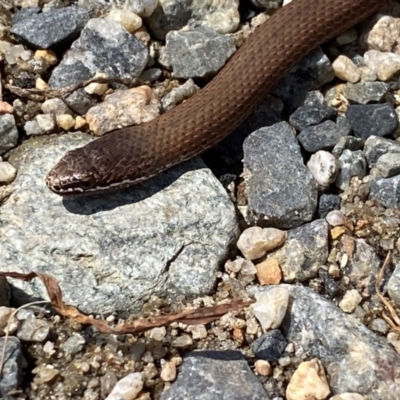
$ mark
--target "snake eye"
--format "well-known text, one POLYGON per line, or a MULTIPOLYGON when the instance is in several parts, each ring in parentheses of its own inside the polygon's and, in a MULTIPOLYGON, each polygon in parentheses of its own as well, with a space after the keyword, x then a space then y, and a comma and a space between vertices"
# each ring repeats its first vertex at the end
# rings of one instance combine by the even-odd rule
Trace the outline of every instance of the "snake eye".
POLYGON ((88 189, 92 188, 95 184, 95 183, 94 179, 90 178, 86 179, 88 180, 82 180, 79 185, 80 186, 84 189, 88 189))

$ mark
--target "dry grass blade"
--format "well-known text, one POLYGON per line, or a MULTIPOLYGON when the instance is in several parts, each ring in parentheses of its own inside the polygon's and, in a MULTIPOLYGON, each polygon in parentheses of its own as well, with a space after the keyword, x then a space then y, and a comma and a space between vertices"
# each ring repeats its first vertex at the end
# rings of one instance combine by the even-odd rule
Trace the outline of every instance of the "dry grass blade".
POLYGON ((382 313, 382 316, 385 320, 395 332, 400 333, 400 319, 393 307, 388 300, 384 297, 380 291, 380 285, 381 285, 385 270, 389 263, 391 258, 391 252, 388 252, 384 262, 378 275, 375 286, 377 294, 380 300, 386 307, 390 311, 391 318, 384 313, 382 313))
POLYGON ((177 314, 138 319, 132 322, 123 322, 114 327, 109 326, 104 320, 100 320, 89 317, 81 313, 77 308, 65 304, 62 299, 62 292, 55 278, 49 275, 37 272, 33 272, 26 274, 15 272, 0 272, 0 276, 29 281, 35 278, 39 278, 45 286, 53 308, 61 315, 65 317, 72 318, 77 322, 82 324, 95 326, 103 333, 121 334, 142 332, 157 327, 168 325, 174 322, 180 322, 191 325, 208 323, 218 319, 223 315, 230 311, 237 311, 252 304, 255 300, 244 300, 238 299, 231 302, 214 306, 195 309, 189 309, 177 314))

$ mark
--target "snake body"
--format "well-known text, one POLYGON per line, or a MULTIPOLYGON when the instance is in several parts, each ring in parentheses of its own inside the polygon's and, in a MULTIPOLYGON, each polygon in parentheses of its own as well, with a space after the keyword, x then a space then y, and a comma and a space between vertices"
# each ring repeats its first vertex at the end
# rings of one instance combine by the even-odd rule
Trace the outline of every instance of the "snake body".
POLYGON ((113 131, 86 145, 68 152, 54 167, 49 173, 46 179, 47 186, 57 194, 64 195, 98 191, 128 186, 149 178, 172 166, 190 158, 213 146, 232 132, 252 111, 262 100, 267 93, 283 76, 291 68, 315 47, 355 25, 377 10, 383 4, 382 0, 293 0, 289 5, 282 8, 256 30, 215 78, 197 94, 185 102, 150 122, 113 131))

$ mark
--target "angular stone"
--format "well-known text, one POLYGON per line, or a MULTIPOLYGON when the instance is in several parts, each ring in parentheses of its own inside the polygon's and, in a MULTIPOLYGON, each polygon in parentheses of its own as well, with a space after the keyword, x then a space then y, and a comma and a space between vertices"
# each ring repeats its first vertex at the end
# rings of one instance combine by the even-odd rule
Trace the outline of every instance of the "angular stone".
POLYGON ((260 226, 269 226, 286 229, 296 227, 310 220, 314 214, 317 202, 317 194, 316 185, 311 174, 304 165, 299 146, 294 136, 293 131, 289 124, 283 122, 268 128, 263 128, 250 135, 244 142, 244 165, 246 170, 245 177, 247 188, 250 215, 260 226))

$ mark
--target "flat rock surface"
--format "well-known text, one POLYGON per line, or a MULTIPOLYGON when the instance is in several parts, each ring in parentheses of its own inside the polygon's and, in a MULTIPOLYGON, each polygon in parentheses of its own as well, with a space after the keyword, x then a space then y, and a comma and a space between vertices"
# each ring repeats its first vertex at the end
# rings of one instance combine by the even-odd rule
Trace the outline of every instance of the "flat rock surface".
MULTIPOLYGON (((129 311, 136 310, 141 306, 141 301, 153 294, 173 296, 176 292, 187 296, 208 293, 215 285, 215 273, 221 260, 225 257, 229 245, 237 236, 237 224, 234 208, 222 186, 199 159, 180 165, 144 183, 119 192, 96 196, 75 198, 62 198, 50 192, 45 185, 44 176, 66 151, 84 144, 90 140, 90 136, 79 132, 61 136, 36 137, 26 141, 11 153, 10 161, 18 168, 19 174, 12 186, 13 192, 1 207, 0 246, 0 270, 25 272, 36 271, 48 273, 55 277, 62 288, 65 302, 79 307, 86 313, 100 312, 107 313, 119 310, 129 311)), ((10 280, 14 285, 35 297, 47 297, 43 285, 37 282, 27 283, 10 280)))

